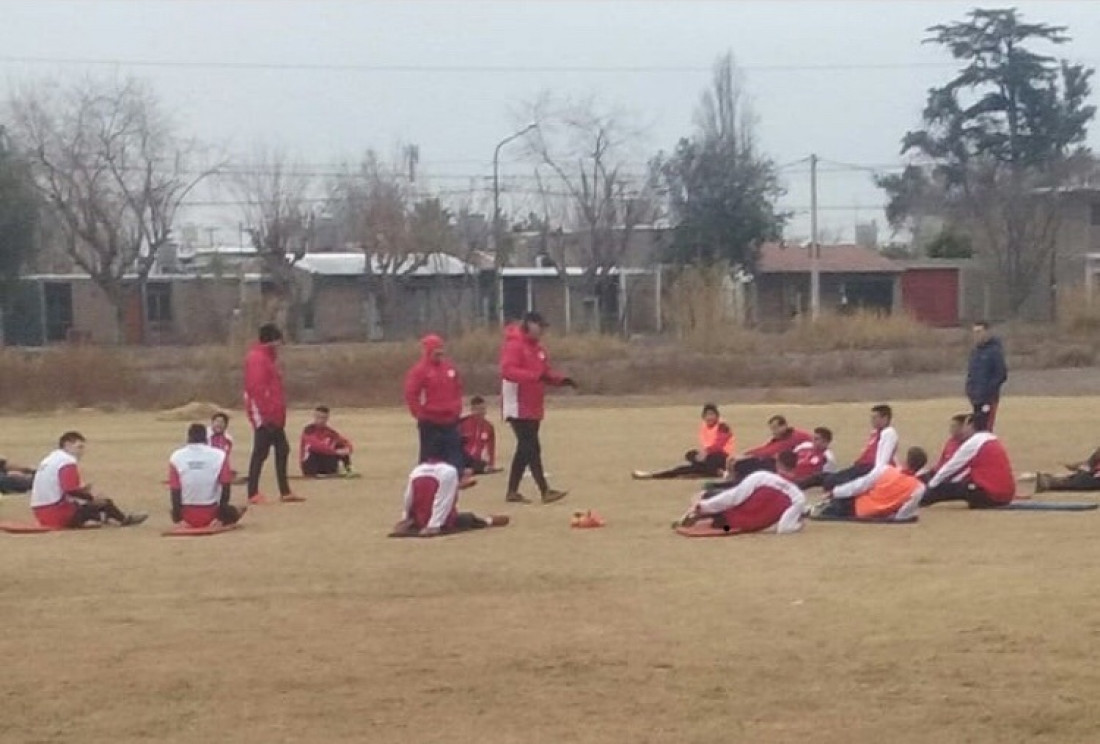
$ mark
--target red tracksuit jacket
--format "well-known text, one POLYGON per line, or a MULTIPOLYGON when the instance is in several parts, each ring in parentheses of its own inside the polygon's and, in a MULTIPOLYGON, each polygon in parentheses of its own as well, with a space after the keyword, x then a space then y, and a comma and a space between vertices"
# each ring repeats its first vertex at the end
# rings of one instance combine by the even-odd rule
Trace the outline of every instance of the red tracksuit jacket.
POLYGON ((406 377, 404 390, 406 402, 410 412, 417 421, 444 426, 456 424, 461 416, 463 407, 463 391, 461 379, 456 369, 448 359, 433 360, 430 355, 444 344, 439 336, 429 335, 420 341, 424 351, 422 359, 410 369, 406 377))
POLYGON ((505 339, 501 350, 500 369, 502 380, 502 406, 504 419, 543 420, 545 408, 545 384, 560 385, 564 377, 552 368, 545 350, 537 340, 527 335, 520 324, 511 324, 505 330, 505 339))
POLYGON ((281 373, 276 362, 277 355, 274 346, 257 343, 251 347, 245 358, 244 381, 244 402, 246 414, 254 429, 266 424, 273 425, 281 428, 285 427, 287 411, 284 387, 281 373))
POLYGON ((300 440, 299 461, 303 463, 310 454, 327 455, 335 455, 337 449, 345 448, 349 451, 353 450, 352 443, 331 427, 309 424, 303 430, 300 440))
POLYGON ((483 461, 490 467, 495 467, 495 430, 492 424, 484 418, 471 415, 467 415, 460 420, 459 429, 465 451, 471 458, 483 461))
POLYGON ((783 437, 773 438, 764 444, 746 452, 746 456, 762 459, 774 459, 783 452, 792 451, 801 444, 812 441, 812 435, 804 431, 790 428, 783 437))

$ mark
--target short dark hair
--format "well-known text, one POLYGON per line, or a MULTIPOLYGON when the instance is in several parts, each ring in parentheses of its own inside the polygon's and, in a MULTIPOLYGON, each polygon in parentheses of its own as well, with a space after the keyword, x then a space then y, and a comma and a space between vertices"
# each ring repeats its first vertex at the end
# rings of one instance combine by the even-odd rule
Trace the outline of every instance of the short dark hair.
POLYGON ((798 459, 796 454, 789 449, 778 454, 777 459, 777 464, 781 467, 787 470, 793 470, 797 465, 798 459))
POLYGON ((825 427, 818 427, 814 429, 814 433, 820 436, 827 441, 831 443, 833 440, 833 432, 829 428, 825 427))
POLYGON ((479 395, 474 395, 470 400, 470 406, 484 405, 485 401, 483 397, 479 395))
POLYGON ((193 423, 189 425, 187 432, 187 442, 190 444, 204 444, 208 442, 206 425, 199 423, 193 423))
POLYGON ((951 417, 951 422, 961 425, 965 424, 970 414, 961 413, 955 415, 951 417))
POLYGON ((69 444, 81 442, 85 442, 86 440, 82 434, 76 431, 68 431, 63 433, 59 439, 59 447, 62 448, 69 444))
POLYGON ((271 343, 281 340, 283 337, 282 331, 274 323, 268 323, 260 326, 258 333, 258 338, 261 343, 271 343))
POLYGON ((325 405, 318 405, 314 410, 319 413, 330 414, 331 412, 329 407, 325 405))
POLYGON ((228 425, 230 418, 228 414, 224 412, 220 411, 213 414, 211 418, 212 422, 214 420, 221 419, 228 425))
POLYGON ((910 447, 907 452, 906 460, 908 468, 914 472, 918 471, 926 466, 928 462, 928 456, 926 451, 920 447, 910 447))
POLYGON ((872 412, 888 419, 892 420, 892 409, 889 405, 883 404, 872 407, 872 412))
POLYGON ((774 415, 767 422, 769 425, 774 424, 780 426, 787 426, 788 424, 786 418, 782 415, 774 415))
POLYGON ((720 415, 718 407, 715 403, 708 402, 703 405, 701 415, 705 416, 708 412, 712 412, 716 415, 720 415))

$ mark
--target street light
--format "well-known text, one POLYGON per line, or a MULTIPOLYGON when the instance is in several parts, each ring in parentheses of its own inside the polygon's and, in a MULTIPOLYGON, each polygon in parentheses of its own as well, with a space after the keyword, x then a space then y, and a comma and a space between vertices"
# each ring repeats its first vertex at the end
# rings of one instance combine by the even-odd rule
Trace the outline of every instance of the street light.
POLYGON ((493 211, 491 239, 494 259, 498 266, 501 265, 499 254, 500 219, 499 200, 500 191, 499 184, 499 158, 501 149, 507 144, 538 127, 537 122, 532 122, 522 129, 506 137, 496 145, 493 158, 493 211))

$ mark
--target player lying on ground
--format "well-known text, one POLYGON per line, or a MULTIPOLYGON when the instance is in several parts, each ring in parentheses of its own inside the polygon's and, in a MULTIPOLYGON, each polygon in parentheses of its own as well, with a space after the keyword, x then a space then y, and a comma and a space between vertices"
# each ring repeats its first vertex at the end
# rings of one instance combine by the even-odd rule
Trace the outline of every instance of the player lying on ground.
POLYGON ((870 473, 855 480, 838 486, 814 510, 815 516, 872 518, 901 521, 909 519, 917 514, 922 499, 926 491, 926 485, 914 475, 927 466, 928 456, 922 448, 916 447, 908 449, 905 469, 889 465, 875 467, 870 473))
POLYGON ((0 494, 8 494, 12 493, 21 494, 29 492, 32 487, 35 474, 35 469, 13 464, 5 458, 0 458, 0 494))
POLYGON ((458 512, 457 507, 459 488, 459 474, 452 465, 437 460, 419 464, 410 473, 404 494, 402 518, 395 526, 392 534, 396 536, 411 536, 430 537, 438 535, 506 525, 510 519, 506 516, 490 516, 483 518, 469 512, 458 512))
POLYGON ((1036 473, 1036 492, 1040 493, 1049 491, 1060 492, 1082 491, 1087 492, 1100 491, 1100 449, 1096 449, 1085 462, 1067 464, 1065 468, 1071 472, 1067 476, 1058 476, 1047 473, 1036 473))
POLYGON ((851 467, 826 476, 822 481, 827 490, 846 483, 868 474, 876 467, 888 465, 896 465, 896 453, 899 441, 898 433, 892 424, 892 408, 887 405, 876 405, 871 410, 871 417, 872 432, 863 451, 851 467))
POLYGON ((783 452, 793 451, 801 445, 812 443, 811 433, 796 429, 789 425, 784 416, 776 415, 767 421, 772 437, 763 444, 731 459, 727 466, 730 481, 736 482, 753 472, 764 470, 776 472, 776 458, 783 452))
POLYGON ((727 462, 735 451, 735 440, 730 427, 721 419, 718 407, 712 403, 706 403, 702 410, 702 421, 699 431, 699 449, 689 450, 685 455, 686 464, 658 472, 634 471, 633 477, 640 480, 690 478, 708 478, 722 477, 725 471, 727 462))
MULTIPOLYGON (((689 526, 703 519, 710 519, 712 527, 730 532, 748 533, 772 530, 780 534, 798 531, 802 526, 802 516, 806 502, 803 492, 787 478, 780 474, 760 471, 748 476, 735 486, 718 492, 702 492, 689 513, 677 525, 689 526)), ((793 467, 793 453, 785 453, 782 457, 786 462, 780 469, 790 474, 786 467, 793 467)))
POLYGON ((999 439, 993 433, 978 431, 974 415, 967 415, 962 432, 965 439, 951 459, 931 477, 921 506, 926 506, 945 501, 966 501, 971 509, 994 508, 1006 505, 1015 498, 1016 484, 1008 454, 999 439))
POLYGON ((30 505, 39 524, 55 529, 78 528, 89 522, 113 522, 123 526, 137 525, 145 521, 148 515, 137 513, 125 514, 110 499, 94 494, 90 484, 83 483, 78 464, 84 453, 86 445, 86 439, 78 432, 70 431, 61 436, 58 449, 49 454, 39 465, 31 492, 30 505))
POLYGON ((168 480, 171 500, 171 517, 174 524, 197 528, 209 527, 217 523, 228 525, 236 523, 244 513, 230 505, 231 487, 233 476, 228 463, 228 452, 207 444, 207 429, 201 424, 196 423, 189 426, 187 433, 187 444, 170 455, 168 480))
POLYGON ((487 409, 485 401, 481 396, 474 396, 470 401, 470 412, 459 420, 459 429, 465 457, 464 468, 475 475, 481 475, 500 472, 501 468, 496 467, 495 428, 486 418, 487 409))
POLYGON ((299 458, 302 475, 308 477, 328 476, 341 474, 341 467, 344 475, 352 474, 351 455, 354 447, 350 441, 328 425, 331 410, 326 406, 318 406, 313 413, 313 421, 304 428, 300 439, 299 458))

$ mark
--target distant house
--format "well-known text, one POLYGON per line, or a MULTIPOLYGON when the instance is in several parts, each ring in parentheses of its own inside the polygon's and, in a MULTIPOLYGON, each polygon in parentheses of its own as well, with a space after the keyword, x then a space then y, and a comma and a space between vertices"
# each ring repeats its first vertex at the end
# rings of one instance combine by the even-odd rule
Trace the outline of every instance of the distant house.
MULTIPOLYGON (((928 261, 908 264, 887 258, 873 248, 851 244, 819 246, 820 306, 823 311, 842 313, 858 309, 891 313, 905 310, 920 321, 931 325, 951 327, 959 324, 962 304, 961 263, 928 261)), ((777 243, 768 243, 761 246, 750 293, 753 316, 759 326, 766 328, 783 328, 794 318, 810 312, 812 262, 809 246, 777 243)))

